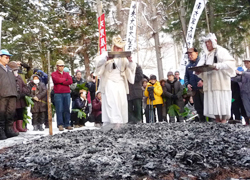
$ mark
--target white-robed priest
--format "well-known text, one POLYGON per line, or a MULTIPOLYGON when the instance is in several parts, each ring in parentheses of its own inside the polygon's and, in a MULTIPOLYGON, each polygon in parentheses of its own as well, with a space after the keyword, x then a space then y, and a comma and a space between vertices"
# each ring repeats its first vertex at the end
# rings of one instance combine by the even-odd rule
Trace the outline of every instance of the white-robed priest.
POLYGON ((216 36, 212 33, 209 33, 204 39, 203 50, 204 48, 205 53, 197 65, 197 66, 208 65, 213 65, 215 66, 214 70, 202 73, 198 72, 195 73, 203 80, 204 102, 204 115, 216 119, 216 122, 226 123, 226 120, 230 118, 231 114, 231 103, 232 99, 231 84, 231 77, 235 77, 236 62, 234 58, 229 54, 228 50, 218 45, 216 36))
MULTIPOLYGON (((102 120, 104 124, 111 123, 128 123, 128 107, 127 94, 129 93, 129 89, 128 82, 134 84, 136 65, 137 64, 133 62, 131 57, 117 58, 112 59, 108 58, 108 53, 106 51, 99 55, 95 59, 96 64, 95 75, 100 77, 100 83, 99 90, 102 94, 102 120)), ((112 51, 123 51, 126 43, 122 40, 120 36, 114 36, 113 39, 112 51)))

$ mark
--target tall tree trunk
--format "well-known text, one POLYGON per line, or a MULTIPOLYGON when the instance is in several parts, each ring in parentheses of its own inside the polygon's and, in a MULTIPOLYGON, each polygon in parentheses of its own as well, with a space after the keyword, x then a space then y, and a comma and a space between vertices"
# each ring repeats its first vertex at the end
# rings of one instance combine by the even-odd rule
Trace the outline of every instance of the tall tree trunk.
POLYGON ((86 77, 87 79, 90 75, 90 68, 89 64, 90 64, 89 56, 86 49, 85 51, 84 49, 83 53, 84 61, 85 69, 86 77))
POLYGON ((184 4, 184 1, 182 0, 180 2, 180 15, 182 26, 184 33, 185 38, 186 38, 187 28, 186 21, 186 17, 185 19, 186 15, 186 12, 184 4))
POLYGON ((72 77, 74 74, 74 58, 70 56, 70 57, 69 61, 70 60, 71 72, 72 77))
POLYGON ((207 3, 208 5, 209 11, 208 9, 209 17, 208 15, 209 19, 210 32, 214 32, 214 9, 213 4, 214 4, 212 0, 211 0, 207 3))
POLYGON ((118 0, 117 9, 117 18, 119 22, 118 27, 119 32, 120 30, 120 34, 122 38, 125 38, 125 32, 123 24, 123 15, 121 10, 122 8, 122 0, 118 0))
MULTIPOLYGON (((164 78, 163 73, 163 69, 161 55, 161 50, 159 38, 159 32, 157 16, 156 7, 155 5, 153 8, 153 17, 156 17, 156 18, 153 19, 153 26, 155 30, 155 33, 154 31, 153 35, 155 42, 155 47, 157 62, 158 72, 159 80, 164 78)), ((154 5, 155 4, 158 2, 155 0, 155 1, 154 5)))

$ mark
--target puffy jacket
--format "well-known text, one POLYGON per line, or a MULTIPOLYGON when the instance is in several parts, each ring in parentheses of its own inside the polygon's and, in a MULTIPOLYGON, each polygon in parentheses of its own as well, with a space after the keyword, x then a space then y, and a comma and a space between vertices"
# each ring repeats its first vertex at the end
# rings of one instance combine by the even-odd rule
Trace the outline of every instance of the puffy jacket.
POLYGON ((75 101, 75 105, 74 109, 80 109, 86 113, 86 116, 89 112, 88 101, 86 104, 86 100, 82 100, 79 96, 78 99, 77 97, 75 101))
POLYGON ((204 88, 202 87, 197 87, 197 83, 202 79, 200 78, 196 75, 192 73, 194 72, 188 69, 188 68, 197 66, 198 63, 200 59, 199 55, 196 60, 197 61, 192 61, 190 60, 188 65, 186 66, 185 77, 184 76, 185 85, 186 87, 189 83, 191 85, 193 90, 196 90, 204 88))
POLYGON ((51 74, 54 85, 54 92, 55 94, 62 93, 70 93, 70 89, 69 85, 73 84, 72 83, 72 78, 69 74, 69 73, 64 72, 61 74, 58 70, 56 71, 51 74))
MULTIPOLYGON (((162 87, 158 81, 153 85, 150 83, 148 83, 146 88, 144 92, 144 95, 147 97, 149 97, 149 93, 147 89, 149 88, 147 87, 153 86, 154 88, 154 96, 155 100, 153 101, 153 105, 162 104, 163 104, 163 100, 161 94, 162 96, 163 91, 162 87)), ((147 98, 147 103, 149 106, 149 98, 147 98)))
POLYGON ((140 99, 138 98, 142 99, 143 95, 142 97, 142 91, 141 87, 143 76, 142 68, 137 64, 135 75, 135 79, 134 84, 129 83, 129 94, 127 96, 128 100, 140 99))
POLYGON ((242 75, 236 75, 238 76, 232 78, 231 77, 232 81, 241 82, 242 84, 240 88, 242 94, 243 93, 249 94, 250 92, 250 69, 249 69, 246 71, 242 72, 242 75))
POLYGON ((42 112, 46 112, 47 108, 47 98, 46 100, 47 91, 44 83, 41 82, 36 85, 32 80, 28 85, 31 91, 31 97, 35 97, 36 96, 39 100, 43 101, 41 102, 33 100, 34 104, 34 106, 35 107, 31 108, 31 112, 34 113, 42 112))
POLYGON ((102 115, 102 108, 101 110, 102 104, 98 98, 96 97, 92 102, 92 114, 94 117, 98 117, 101 113, 102 115))
POLYGON ((167 109, 173 104, 177 104, 175 105, 179 106, 181 114, 183 112, 184 104, 182 96, 183 92, 183 87, 179 81, 175 78, 173 82, 171 82, 168 80, 163 88, 163 92, 162 96, 166 98, 166 107, 167 109), (176 100, 172 100, 171 96, 173 95, 175 95, 179 98, 176 100))
POLYGON ((6 66, 7 70, 7 72, 4 70, 2 66, 0 66, 0 94, 0 98, 2 97, 6 97, 17 96, 17 90, 16 79, 10 67, 6 66))

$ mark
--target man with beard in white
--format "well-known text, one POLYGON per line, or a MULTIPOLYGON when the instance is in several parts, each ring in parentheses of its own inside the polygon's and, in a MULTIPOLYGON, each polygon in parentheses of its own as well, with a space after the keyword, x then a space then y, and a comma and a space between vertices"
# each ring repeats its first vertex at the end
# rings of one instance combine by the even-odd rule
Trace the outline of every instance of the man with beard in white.
MULTIPOLYGON (((118 124, 128 123, 128 108, 127 95, 129 92, 128 82, 134 84, 136 65, 133 61, 131 57, 120 58, 116 58, 110 59, 107 52, 103 52, 100 56, 97 56, 95 60, 96 62, 96 66, 95 75, 100 77, 100 83, 99 90, 102 94, 102 121, 104 126, 109 123, 118 124)), ((113 37, 113 43, 112 50, 117 52, 124 51, 125 43, 120 36, 113 37)))
POLYGON ((213 33, 209 33, 204 39, 203 50, 204 48, 205 53, 197 65, 198 66, 207 65, 211 65, 215 66, 214 70, 206 72, 195 72, 203 81, 203 83, 199 85, 202 86, 203 84, 204 96, 204 115, 212 118, 216 118, 216 122, 222 123, 226 123, 230 117, 231 113, 231 101, 232 97, 231 86, 231 77, 235 77, 236 62, 234 58, 229 54, 228 50, 218 45, 217 44, 217 38, 213 33))

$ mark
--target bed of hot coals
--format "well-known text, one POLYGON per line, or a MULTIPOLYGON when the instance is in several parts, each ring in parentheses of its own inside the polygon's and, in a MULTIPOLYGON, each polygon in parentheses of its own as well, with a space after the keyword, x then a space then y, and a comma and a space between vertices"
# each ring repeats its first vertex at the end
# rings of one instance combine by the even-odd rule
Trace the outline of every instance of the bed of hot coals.
POLYGON ((181 123, 171 124, 163 123, 127 125, 111 127, 108 126, 99 130, 86 130, 69 132, 41 138, 30 143, 11 147, 0 152, 0 180, 5 179, 22 179, 23 175, 29 173, 29 178, 38 179, 66 179, 64 180, 83 179, 95 180, 112 179, 116 180, 125 179, 181 179, 185 180, 202 179, 246 179, 250 178, 250 128, 242 125, 219 124, 213 123, 181 123))

